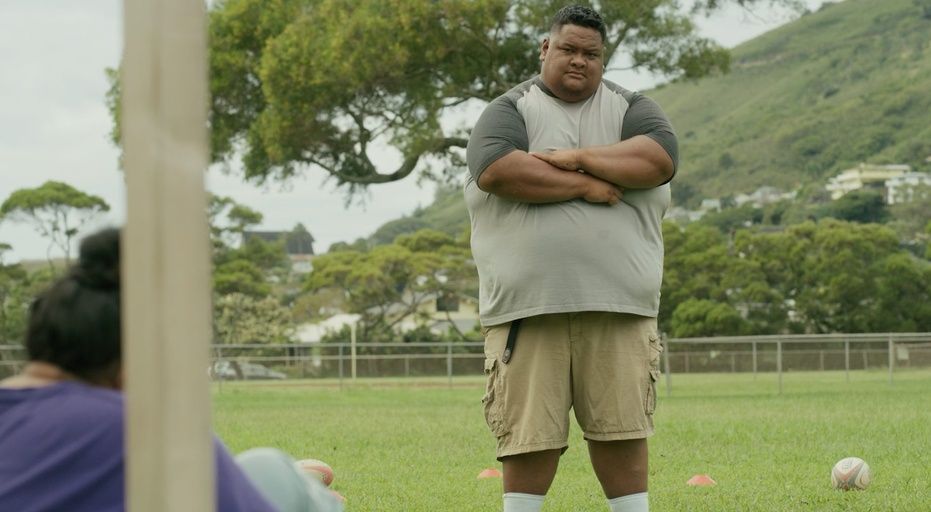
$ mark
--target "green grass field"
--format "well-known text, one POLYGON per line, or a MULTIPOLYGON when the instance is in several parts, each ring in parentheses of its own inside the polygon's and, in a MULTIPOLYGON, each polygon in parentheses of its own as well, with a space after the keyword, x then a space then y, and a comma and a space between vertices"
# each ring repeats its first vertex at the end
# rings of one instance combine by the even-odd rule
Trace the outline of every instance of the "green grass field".
MULTIPOLYGON (((650 498, 652 511, 931 511, 931 371, 899 371, 890 386, 887 372, 852 372, 849 385, 843 372, 784 374, 784 393, 778 396, 775 374, 674 375, 670 397, 663 386, 656 416, 657 433, 651 440, 650 498), (864 458, 873 470, 873 484, 864 492, 833 491, 829 473, 834 463, 847 455, 864 458), (684 483, 696 473, 707 473, 719 483, 713 488, 692 488, 684 483)), ((494 443, 485 426, 481 410, 482 378, 462 377, 448 387, 445 379, 367 380, 340 389, 336 381, 291 381, 271 383, 225 383, 214 388, 216 431, 235 453, 254 446, 276 446, 299 458, 325 459, 335 470, 334 488, 346 497, 346 511, 500 511, 501 479, 476 479, 481 469, 501 466, 494 458, 494 443)), ((607 505, 587 460, 587 450, 574 423, 569 445, 543 511, 607 511, 607 505)))

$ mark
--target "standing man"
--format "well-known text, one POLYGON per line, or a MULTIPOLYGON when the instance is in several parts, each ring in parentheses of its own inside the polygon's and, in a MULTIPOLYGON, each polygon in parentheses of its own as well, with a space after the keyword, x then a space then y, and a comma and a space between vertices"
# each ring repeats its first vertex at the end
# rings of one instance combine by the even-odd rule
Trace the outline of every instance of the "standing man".
POLYGON ((648 438, 652 433, 661 348, 656 327, 664 253, 660 223, 670 200, 669 185, 677 166, 677 140, 664 114, 654 101, 603 79, 606 28, 600 14, 585 6, 568 6, 557 12, 541 48, 542 72, 489 103, 472 132, 466 155, 471 176, 464 190, 471 219, 473 255, 480 275, 480 312, 485 334, 485 366, 487 388, 483 401, 487 423, 497 439, 497 455, 504 465, 504 512, 539 511, 556 472, 559 457, 568 447, 569 412, 572 408, 588 444, 591 462, 613 512, 647 512, 648 438))

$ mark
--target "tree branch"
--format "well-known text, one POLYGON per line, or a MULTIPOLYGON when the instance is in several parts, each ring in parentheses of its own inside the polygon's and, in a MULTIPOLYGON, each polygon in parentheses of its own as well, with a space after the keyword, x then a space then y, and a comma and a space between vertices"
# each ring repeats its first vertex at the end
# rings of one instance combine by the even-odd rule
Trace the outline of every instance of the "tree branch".
POLYGON ((363 176, 351 175, 330 166, 321 165, 318 160, 311 160, 338 178, 341 182, 365 185, 387 183, 400 180, 411 174, 416 167, 421 157, 426 154, 443 152, 452 147, 466 147, 468 139, 456 137, 447 137, 436 140, 433 146, 416 154, 406 157, 397 170, 389 174, 382 174, 374 173, 363 176))
POLYGON ((463 341, 469 341, 465 335, 458 327, 452 319, 449 310, 445 310, 445 314, 447 321, 449 324, 461 339, 463 341))

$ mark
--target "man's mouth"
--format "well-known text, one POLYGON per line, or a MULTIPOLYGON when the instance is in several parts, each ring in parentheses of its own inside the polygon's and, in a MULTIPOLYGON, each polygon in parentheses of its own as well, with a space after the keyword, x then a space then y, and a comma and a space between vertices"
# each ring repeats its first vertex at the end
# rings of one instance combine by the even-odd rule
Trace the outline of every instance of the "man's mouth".
POLYGON ((575 78, 584 79, 585 77, 585 75, 581 73, 577 72, 571 72, 571 71, 566 74, 569 76, 575 78))

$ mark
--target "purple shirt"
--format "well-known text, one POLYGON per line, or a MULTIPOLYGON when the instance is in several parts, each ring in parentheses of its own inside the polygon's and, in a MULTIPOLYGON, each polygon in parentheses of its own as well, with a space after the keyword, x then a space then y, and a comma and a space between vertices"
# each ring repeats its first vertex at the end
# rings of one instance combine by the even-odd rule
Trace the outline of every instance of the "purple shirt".
MULTIPOLYGON (((63 382, 46 387, 18 389, 0 389, 0 509, 22 512, 67 510, 71 512, 98 512, 121 511, 125 510, 123 442, 124 438, 123 397, 119 392, 72 382, 63 382)), ((224 512, 272 512, 276 509, 265 500, 235 463, 221 442, 215 440, 216 454, 217 510, 224 512)))

